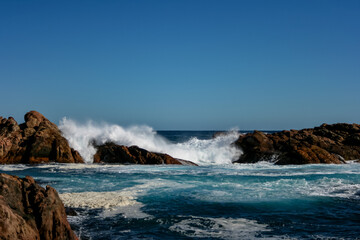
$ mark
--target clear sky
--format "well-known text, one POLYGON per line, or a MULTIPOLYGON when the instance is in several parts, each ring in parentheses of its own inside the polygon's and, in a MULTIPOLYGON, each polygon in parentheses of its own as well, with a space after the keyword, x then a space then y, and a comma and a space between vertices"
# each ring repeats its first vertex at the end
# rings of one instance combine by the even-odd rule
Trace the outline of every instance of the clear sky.
POLYGON ((28 110, 37 110, 56 123, 64 116, 81 121, 88 119, 111 122, 123 125, 146 124, 160 130, 227 129, 237 126, 241 129, 296 129, 315 126, 325 122, 360 122, 360 1, 272 0, 227 1, 197 0, 161 1, 157 0, 101 1, 78 1, 0 0, 0 116, 14 116, 20 123, 28 110))

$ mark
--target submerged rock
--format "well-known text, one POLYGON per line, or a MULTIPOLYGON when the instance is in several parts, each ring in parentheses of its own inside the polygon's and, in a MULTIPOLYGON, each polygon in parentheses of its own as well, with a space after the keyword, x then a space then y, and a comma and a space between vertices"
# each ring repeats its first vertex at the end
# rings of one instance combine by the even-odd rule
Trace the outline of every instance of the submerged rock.
POLYGON ((78 216, 77 212, 72 208, 70 207, 65 207, 65 212, 67 216, 78 216))
POLYGON ((189 161, 174 158, 167 154, 150 152, 144 149, 140 148, 136 146, 127 147, 122 145, 118 145, 114 143, 104 143, 106 144, 96 146, 97 150, 96 154, 94 156, 94 163, 109 163, 132 164, 166 164, 189 165, 197 165, 189 161))
POLYGON ((0 176, 0 239, 16 239, 63 240, 67 240, 77 239, 68 222, 63 204, 58 195, 55 189, 49 186, 45 189, 35 183, 34 179, 30 177, 22 178, 1 173, 0 176))
POLYGON ((19 125, 11 116, 8 119, 0 117, 0 164, 29 163, 46 163, 50 162, 73 163, 82 163, 84 162, 79 153, 70 147, 67 140, 62 136, 60 131, 56 125, 48 120, 41 114, 35 111, 31 111, 25 114, 25 122, 19 125))
POLYGON ((269 134, 257 131, 240 136, 234 144, 242 149, 244 153, 240 157, 236 162, 239 163, 252 163, 260 161, 272 161, 279 165, 288 164, 330 163, 337 164, 346 163, 345 160, 351 160, 360 159, 360 125, 356 124, 350 124, 341 123, 330 125, 324 124, 319 127, 309 129, 285 131, 269 134))

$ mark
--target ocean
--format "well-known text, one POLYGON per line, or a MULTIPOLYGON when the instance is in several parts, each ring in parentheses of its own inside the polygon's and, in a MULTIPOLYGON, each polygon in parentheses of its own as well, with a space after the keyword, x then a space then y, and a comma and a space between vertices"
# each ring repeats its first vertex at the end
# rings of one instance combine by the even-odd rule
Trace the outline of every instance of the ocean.
POLYGON ((22 177, 30 175, 42 186, 50 185, 58 191, 66 206, 74 208, 79 215, 68 216, 68 220, 80 239, 245 239, 360 239, 360 164, 353 162, 342 165, 297 165, 278 166, 270 163, 262 162, 255 164, 231 164, 242 152, 230 145, 238 136, 240 132, 234 131, 214 137, 215 131, 156 131, 147 127, 122 128, 114 125, 98 126, 92 125, 80 126, 73 122, 66 122, 60 127, 72 146, 89 159, 93 150, 88 143, 91 138, 103 143, 110 140, 127 145, 137 145, 152 151, 166 152, 173 156, 196 162, 199 166, 160 165, 154 166, 132 165, 71 164, 21 165, 0 165, 0 171, 22 177))

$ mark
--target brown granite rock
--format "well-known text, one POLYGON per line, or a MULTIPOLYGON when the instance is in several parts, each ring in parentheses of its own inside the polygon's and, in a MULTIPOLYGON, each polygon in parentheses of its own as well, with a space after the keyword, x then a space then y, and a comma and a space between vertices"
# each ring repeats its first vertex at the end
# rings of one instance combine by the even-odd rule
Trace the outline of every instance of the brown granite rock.
POLYGON ((45 189, 35 183, 34 178, 28 177, 22 179, 17 177, 1 173, 0 176, 0 239, 21 239, 58 240, 77 239, 68 222, 63 204, 58 195, 55 189, 49 186, 45 189))
POLYGON ((272 161, 278 164, 298 164, 321 163, 331 163, 338 164, 345 163, 345 160, 353 160, 360 159, 360 125, 356 124, 350 124, 342 123, 330 125, 324 124, 319 127, 311 129, 284 131, 270 134, 266 134, 258 131, 240 136, 234 144, 243 150, 244 154, 239 157, 238 163, 252 163, 260 161, 272 161))
POLYGON ((97 150, 96 154, 94 156, 94 163, 109 163, 132 164, 167 164, 190 165, 197 165, 189 161, 184 160, 176 159, 172 157, 167 154, 150 152, 144 149, 140 148, 136 146, 126 147, 127 146, 118 145, 114 143, 104 143, 106 144, 96 146, 97 150))
POLYGON ((10 116, 8 119, 0 117, 0 164, 9 163, 7 164, 20 163, 46 163, 50 162, 73 163, 83 163, 83 160, 79 153, 70 147, 67 140, 62 136, 60 131, 56 125, 48 120, 41 114, 35 111, 30 111, 25 116, 25 123, 18 125, 16 121, 10 116))

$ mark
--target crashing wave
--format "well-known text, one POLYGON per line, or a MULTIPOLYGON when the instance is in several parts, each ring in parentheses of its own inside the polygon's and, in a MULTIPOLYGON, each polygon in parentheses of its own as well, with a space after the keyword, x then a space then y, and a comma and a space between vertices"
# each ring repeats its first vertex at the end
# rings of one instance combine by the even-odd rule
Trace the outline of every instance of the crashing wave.
POLYGON ((95 148, 92 144, 93 140, 97 144, 103 144, 107 142, 113 142, 120 145, 130 146, 135 145, 150 151, 168 154, 175 158, 189 160, 199 165, 220 164, 230 164, 240 156, 241 151, 231 144, 239 137, 238 131, 230 131, 225 134, 220 134, 211 139, 201 140, 195 137, 185 142, 179 143, 172 143, 160 135, 150 127, 146 126, 135 126, 126 128, 113 124, 97 124, 90 121, 85 124, 81 124, 67 118, 63 118, 59 127, 65 137, 69 140, 70 146, 78 151, 88 164, 93 162, 93 156, 96 152, 95 148))

